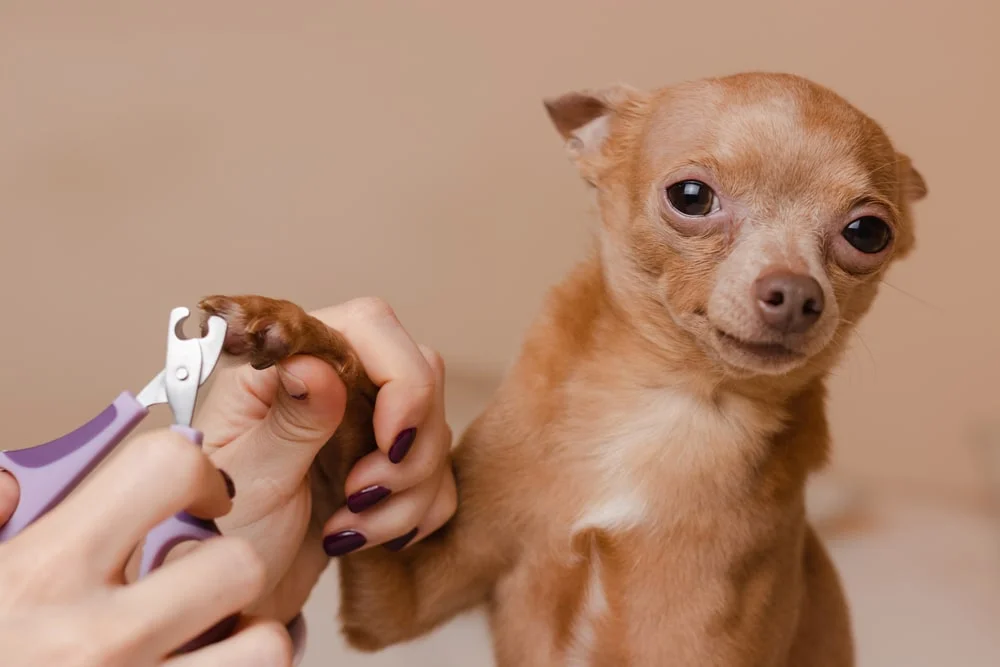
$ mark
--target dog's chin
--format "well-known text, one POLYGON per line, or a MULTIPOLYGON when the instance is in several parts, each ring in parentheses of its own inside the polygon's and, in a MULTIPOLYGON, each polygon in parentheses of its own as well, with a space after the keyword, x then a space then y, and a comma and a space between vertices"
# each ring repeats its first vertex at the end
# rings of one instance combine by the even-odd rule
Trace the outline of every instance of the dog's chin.
POLYGON ((707 334, 705 343, 728 370, 739 376, 758 375, 778 376, 786 374, 804 365, 812 355, 781 343, 773 342, 759 342, 745 339, 714 326, 707 334))

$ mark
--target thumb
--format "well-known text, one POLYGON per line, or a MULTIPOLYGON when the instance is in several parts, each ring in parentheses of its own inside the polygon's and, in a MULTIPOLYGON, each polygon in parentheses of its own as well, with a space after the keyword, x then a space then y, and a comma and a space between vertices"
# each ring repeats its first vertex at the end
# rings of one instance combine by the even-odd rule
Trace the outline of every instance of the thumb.
POLYGON ((318 358, 307 356, 296 356, 279 363, 276 370, 280 387, 267 416, 258 428, 268 431, 271 438, 291 443, 308 444, 319 441, 317 449, 331 437, 343 418, 346 405, 346 387, 332 366, 318 358))
MULTIPOLYGON (((269 371, 276 373, 277 379, 274 396, 265 415, 247 431, 222 447, 212 455, 213 460, 235 478, 262 480, 279 489, 294 490, 304 477, 320 449, 331 437, 343 418, 346 402, 346 388, 334 369, 326 362, 311 356, 296 356, 285 360, 269 371)), ((246 383, 232 383, 229 390, 237 390, 246 383)), ((246 367, 243 372, 259 372, 246 367)))

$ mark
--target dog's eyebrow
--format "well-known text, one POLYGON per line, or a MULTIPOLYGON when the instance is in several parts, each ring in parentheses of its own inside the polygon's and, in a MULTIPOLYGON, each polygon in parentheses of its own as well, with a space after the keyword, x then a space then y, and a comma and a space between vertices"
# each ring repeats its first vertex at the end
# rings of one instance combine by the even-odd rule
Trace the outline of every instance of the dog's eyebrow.
POLYGON ((721 173, 723 173, 720 162, 712 156, 708 154, 696 154, 694 155, 687 155, 668 166, 667 173, 672 174, 687 170, 699 170, 707 172, 714 179, 718 181, 721 173))
POLYGON ((900 213, 895 204, 888 200, 878 195, 868 193, 860 196, 853 199, 851 204, 848 210, 854 210, 866 206, 874 206, 885 210, 892 219, 888 221, 894 223, 899 219, 900 213))
POLYGON ((718 159, 707 152, 688 157, 681 163, 683 166, 701 168, 710 172, 714 175, 718 174, 721 168, 721 164, 718 159))
POLYGON ((735 179, 727 177, 728 169, 715 155, 705 152, 685 156, 671 167, 670 172, 674 173, 685 170, 699 170, 704 172, 708 175, 709 185, 730 196, 737 197, 745 195, 749 188, 735 179))

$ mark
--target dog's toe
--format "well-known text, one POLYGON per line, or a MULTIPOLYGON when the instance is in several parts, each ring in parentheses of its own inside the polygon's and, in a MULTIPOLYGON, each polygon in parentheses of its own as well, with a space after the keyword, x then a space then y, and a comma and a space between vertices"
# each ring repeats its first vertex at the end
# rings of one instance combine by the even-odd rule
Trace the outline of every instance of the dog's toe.
POLYGON ((250 323, 246 329, 247 338, 251 341, 250 350, 252 365, 259 370, 268 367, 289 356, 292 349, 291 339, 285 324, 280 321, 269 318, 257 318, 250 323))
POLYGON ((239 356, 248 356, 253 367, 263 369, 271 366, 290 355, 293 349, 293 320, 299 316, 298 310, 285 302, 258 296, 216 296, 204 298, 199 305, 206 315, 215 315, 227 320, 227 330, 224 348, 227 353, 239 356))

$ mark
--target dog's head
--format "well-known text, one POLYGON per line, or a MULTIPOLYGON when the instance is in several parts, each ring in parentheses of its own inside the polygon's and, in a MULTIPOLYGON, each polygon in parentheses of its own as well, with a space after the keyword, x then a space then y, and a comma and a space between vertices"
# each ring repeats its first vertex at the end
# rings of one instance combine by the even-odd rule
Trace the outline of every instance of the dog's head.
POLYGON ((648 93, 623 86, 564 95, 545 104, 583 178, 594 188, 603 221, 601 245, 603 267, 610 290, 647 337, 709 359, 713 368, 735 376, 785 375, 797 369, 825 370, 831 364, 848 333, 868 310, 889 263, 909 253, 914 242, 909 205, 927 194, 923 179, 874 121, 828 89, 792 75, 752 73, 685 83, 648 93))

